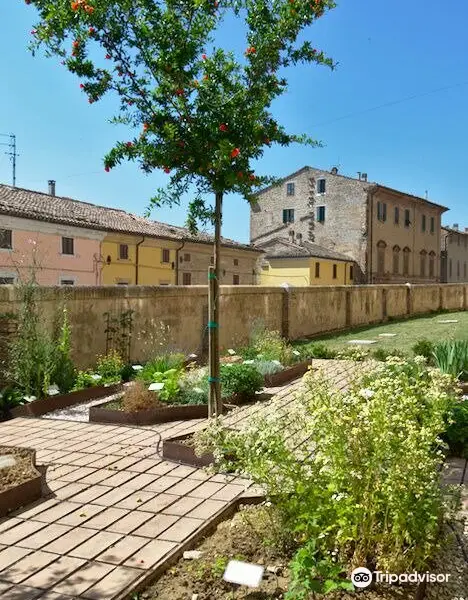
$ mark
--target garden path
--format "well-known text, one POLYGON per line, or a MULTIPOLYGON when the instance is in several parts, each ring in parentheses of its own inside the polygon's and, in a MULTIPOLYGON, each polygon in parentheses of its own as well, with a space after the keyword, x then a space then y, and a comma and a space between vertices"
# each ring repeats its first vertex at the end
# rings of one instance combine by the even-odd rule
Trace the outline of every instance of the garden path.
MULTIPOLYGON (((30 447, 37 449, 37 463, 46 469, 46 487, 43 499, 0 520, 0 598, 7 600, 121 600, 129 598, 178 554, 228 505, 237 498, 255 493, 249 482, 232 476, 210 475, 199 469, 179 465, 162 459, 159 452, 161 439, 189 432, 204 426, 205 420, 168 423, 156 426, 137 428, 53 419, 21 419, 0 423, 0 444, 30 447)), ((360 364, 347 361, 317 361, 313 365, 323 367, 333 387, 344 389, 352 373, 360 364)), ((267 390, 275 395, 271 402, 287 407, 301 387, 300 380, 284 387, 267 390)), ((225 418, 234 427, 262 408, 268 410, 269 404, 257 404, 240 409, 225 418)), ((465 493, 468 489, 466 462, 454 462, 451 476, 459 482, 465 478, 465 493)), ((468 495, 465 501, 468 510, 468 495)))

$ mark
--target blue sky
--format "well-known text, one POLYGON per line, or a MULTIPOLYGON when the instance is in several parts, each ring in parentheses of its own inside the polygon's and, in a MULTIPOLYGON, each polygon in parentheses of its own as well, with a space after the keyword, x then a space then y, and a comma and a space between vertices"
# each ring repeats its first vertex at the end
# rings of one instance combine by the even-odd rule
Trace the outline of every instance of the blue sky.
MULTIPOLYGON (((451 207, 443 222, 468 226, 468 216, 464 205, 466 193, 466 140, 468 136, 468 57, 466 37, 468 6, 463 0, 452 0, 449 8, 438 0, 421 0, 385 2, 381 0, 342 0, 337 7, 310 28, 305 36, 340 63, 335 71, 313 65, 296 67, 288 71, 289 86, 288 93, 274 103, 273 112, 291 132, 306 133, 323 142, 323 148, 314 149, 298 146, 268 148, 257 166, 257 173, 283 176, 307 164, 326 169, 338 165, 342 174, 356 176, 356 171, 367 172, 371 180, 424 197, 426 189, 430 200, 451 207)), ((131 162, 108 173, 103 172, 102 158, 115 141, 124 138, 118 128, 108 122, 110 101, 89 105, 75 78, 66 72, 57 60, 38 55, 34 59, 26 49, 35 18, 35 9, 17 0, 3 0, 0 10, 0 133, 16 133, 18 147, 17 186, 46 191, 48 178, 57 180, 57 193, 142 214, 155 189, 168 181, 168 176, 158 172, 146 177, 131 162)), ((242 241, 249 241, 249 208, 242 198, 232 195, 225 198, 223 235, 242 241)), ((153 211, 152 218, 180 225, 184 225, 186 201, 180 207, 153 211)), ((0 145, 0 183, 11 183, 11 166, 0 145)), ((238 37, 236 47, 243 48, 241 26, 230 23, 229 35, 238 37)))

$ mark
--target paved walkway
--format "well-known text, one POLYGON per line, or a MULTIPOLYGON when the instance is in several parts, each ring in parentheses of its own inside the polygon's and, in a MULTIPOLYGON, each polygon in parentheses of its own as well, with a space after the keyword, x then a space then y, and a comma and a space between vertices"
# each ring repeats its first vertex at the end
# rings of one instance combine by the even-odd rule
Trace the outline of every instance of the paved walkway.
MULTIPOLYGON (((38 465, 47 466, 46 477, 47 487, 44 498, 0 521, 0 598, 7 600, 115 600, 126 597, 144 578, 153 572, 231 501, 245 493, 250 482, 220 475, 211 476, 201 470, 162 460, 159 454, 161 439, 202 428, 205 421, 175 422, 152 427, 136 428, 52 419, 16 419, 0 424, 0 444, 36 448, 38 465)), ((332 386, 344 388, 356 364, 345 361, 314 361, 326 369, 332 386)), ((272 401, 286 407, 293 399, 300 382, 269 391, 277 394, 272 401)), ((261 406, 268 410, 268 403, 240 409, 228 417, 231 425, 246 419, 261 406)), ((460 475, 468 480, 465 467, 461 463, 454 466, 453 476, 460 475)))

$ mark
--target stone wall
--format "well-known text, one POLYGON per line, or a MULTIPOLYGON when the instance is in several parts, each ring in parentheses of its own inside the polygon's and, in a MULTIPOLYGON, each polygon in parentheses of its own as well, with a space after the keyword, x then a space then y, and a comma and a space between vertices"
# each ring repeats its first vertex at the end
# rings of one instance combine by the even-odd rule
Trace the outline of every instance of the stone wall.
MULTIPOLYGON (((220 338, 222 350, 247 344, 253 328, 260 323, 292 339, 307 337, 373 323, 383 322, 389 318, 400 318, 442 310, 466 310, 468 284, 431 285, 318 286, 284 289, 280 287, 222 286, 220 300, 221 311, 220 338)), ((132 310, 130 359, 134 363, 143 361, 160 351, 168 343, 174 349, 199 353, 207 349, 207 286, 177 287, 123 286, 107 287, 46 287, 37 289, 43 314, 43 322, 50 328, 63 303, 67 305, 72 329, 73 353, 76 363, 81 367, 93 366, 97 354, 105 353, 110 346, 108 320, 112 320, 118 335, 120 317, 132 310), (161 334, 161 323, 167 334, 161 334)), ((0 354, 5 353, 6 339, 11 337, 14 320, 10 316, 17 311, 19 304, 19 289, 12 286, 0 286, 0 315, 9 316, 0 321, 0 354)))

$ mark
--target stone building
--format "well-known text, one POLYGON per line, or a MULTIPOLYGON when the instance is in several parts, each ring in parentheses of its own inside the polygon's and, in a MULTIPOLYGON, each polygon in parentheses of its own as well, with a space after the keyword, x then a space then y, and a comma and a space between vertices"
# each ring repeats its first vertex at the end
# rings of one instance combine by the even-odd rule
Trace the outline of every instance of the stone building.
POLYGON ((285 237, 296 243, 307 241, 347 256, 356 262, 355 283, 392 283, 405 282, 424 283, 437 282, 440 278, 440 247, 441 215, 447 208, 424 199, 369 181, 366 174, 359 174, 358 178, 342 176, 335 167, 330 172, 306 166, 283 179, 278 185, 265 188, 257 193, 257 201, 251 206, 250 239, 252 244, 260 246, 273 237, 285 237))
POLYGON ((468 282, 468 277, 467 267, 468 263, 468 227, 465 227, 464 231, 460 230, 458 224, 454 224, 452 228, 448 227, 442 227, 441 234, 441 281, 445 283, 468 282))

